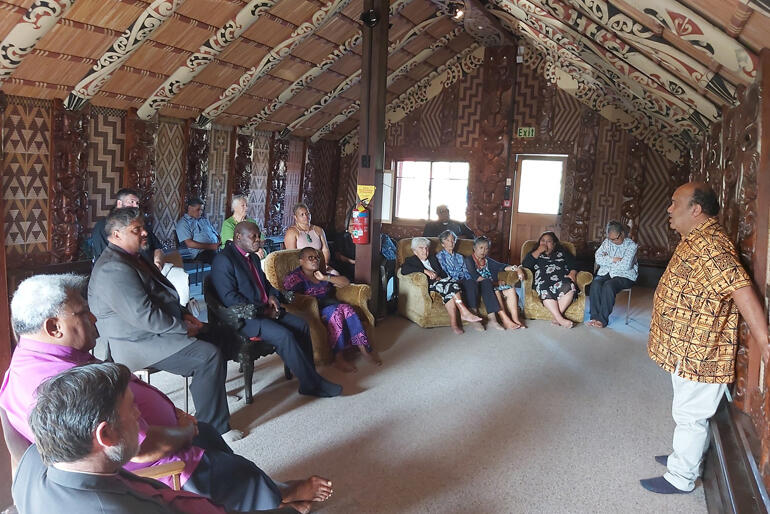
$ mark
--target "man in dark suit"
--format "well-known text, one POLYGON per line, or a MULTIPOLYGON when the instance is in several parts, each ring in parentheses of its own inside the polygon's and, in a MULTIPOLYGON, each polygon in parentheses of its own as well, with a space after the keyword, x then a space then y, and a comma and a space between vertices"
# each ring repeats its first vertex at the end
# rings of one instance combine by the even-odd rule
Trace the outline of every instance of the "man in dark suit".
POLYGON ((466 224, 450 219, 450 213, 447 205, 439 205, 436 209, 438 220, 434 222, 430 221, 424 226, 423 237, 437 237, 446 230, 450 230, 456 234, 458 238, 475 239, 475 234, 466 224))
MULTIPOLYGON (((37 401, 28 420, 37 442, 26 451, 20 461, 13 483, 13 499, 20 512, 60 514, 108 512, 150 513, 155 514, 221 512, 226 510, 209 499, 190 492, 172 490, 160 482, 138 477, 121 468, 138 452, 139 415, 129 383, 132 375, 126 366, 109 363, 96 363, 71 368, 43 383, 38 390, 37 401)), ((329 497, 329 491, 318 497, 319 502, 329 497)), ((273 512, 297 512, 292 508, 273 512)))
POLYGON ((268 282, 260 265, 260 260, 256 253, 259 249, 261 242, 259 229, 255 223, 243 221, 235 226, 233 239, 215 258, 212 265, 212 280, 220 300, 227 307, 238 304, 254 304, 261 313, 260 317, 246 320, 241 332, 248 337, 258 336, 273 346, 300 383, 299 392, 303 394, 324 397, 332 397, 341 394, 342 387, 326 380, 317 373, 314 365, 310 335, 307 323, 301 318, 284 312, 277 299, 278 291, 268 282))
POLYGON ((88 297, 91 310, 96 317, 100 336, 106 339, 112 358, 133 370, 152 367, 183 376, 192 376, 191 391, 195 405, 197 418, 212 425, 220 433, 230 440, 240 439, 238 431, 230 431, 225 387, 226 371, 225 362, 218 348, 211 344, 195 338, 205 326, 179 304, 179 297, 173 286, 158 270, 139 255, 148 242, 141 211, 134 207, 115 209, 108 217, 106 223, 109 244, 94 266, 88 288, 88 297))

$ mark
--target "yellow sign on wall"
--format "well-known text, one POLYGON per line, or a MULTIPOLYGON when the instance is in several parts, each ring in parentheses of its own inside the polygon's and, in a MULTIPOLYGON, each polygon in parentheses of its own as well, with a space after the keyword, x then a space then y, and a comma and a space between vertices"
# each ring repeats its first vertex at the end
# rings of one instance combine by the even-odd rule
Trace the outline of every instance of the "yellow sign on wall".
POLYGON ((357 192, 358 198, 366 204, 370 203, 370 202, 374 195, 376 187, 373 185, 357 185, 357 192))

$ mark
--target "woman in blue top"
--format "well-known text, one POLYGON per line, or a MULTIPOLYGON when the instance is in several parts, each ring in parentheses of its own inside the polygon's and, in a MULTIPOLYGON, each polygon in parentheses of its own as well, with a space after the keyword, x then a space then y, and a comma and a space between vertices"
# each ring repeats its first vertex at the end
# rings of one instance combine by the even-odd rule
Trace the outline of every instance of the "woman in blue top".
MULTIPOLYGON (((476 302, 479 289, 488 312, 488 325, 500 330, 509 329, 514 330, 524 327, 518 313, 518 298, 513 284, 509 284, 497 280, 499 271, 516 271, 520 280, 524 280, 524 275, 519 266, 505 264, 488 257, 491 241, 485 236, 479 236, 473 241, 473 255, 465 257, 465 266, 472 279, 476 302), (497 322, 495 314, 499 316, 502 326, 497 322), (505 306, 510 311, 506 314, 505 306)), ((467 303, 471 303, 470 295, 467 303)))

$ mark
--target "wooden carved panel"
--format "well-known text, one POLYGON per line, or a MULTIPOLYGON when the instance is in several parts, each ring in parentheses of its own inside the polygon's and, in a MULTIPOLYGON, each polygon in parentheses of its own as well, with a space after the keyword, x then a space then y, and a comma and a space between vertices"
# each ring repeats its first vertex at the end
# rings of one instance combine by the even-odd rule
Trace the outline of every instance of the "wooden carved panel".
POLYGON ((582 112, 579 133, 574 145, 575 164, 571 179, 566 181, 569 196, 565 195, 566 199, 564 209, 562 236, 574 243, 579 256, 587 253, 588 228, 590 220, 591 198, 593 183, 593 175, 598 135, 598 113, 587 109, 582 112))
POLYGON ((126 174, 125 187, 135 188, 140 194, 140 205, 145 215, 145 222, 148 226, 152 226, 153 198, 156 187, 156 154, 155 149, 158 130, 157 118, 148 121, 137 119, 136 111, 131 109, 126 120, 126 151, 127 155, 125 168, 126 174))
POLYGON ((187 156, 186 201, 192 198, 199 198, 205 202, 205 198, 208 184, 208 175, 210 140, 210 131, 191 126, 189 137, 189 142, 187 156))
POLYGON ((87 195, 87 165, 88 125, 90 120, 89 109, 73 112, 65 110, 60 100, 55 100, 53 114, 52 167, 52 180, 50 186, 50 227, 52 263, 72 262, 77 259, 79 252, 79 238, 86 228, 87 195))
POLYGON ((335 195, 338 185, 340 161, 339 145, 335 141, 322 140, 308 145, 306 161, 303 174, 302 189, 302 201, 308 205, 312 213, 314 223, 332 230, 332 225, 334 214, 334 204, 331 200, 335 195))
POLYGON ((487 48, 483 68, 483 73, 485 78, 481 109, 481 167, 471 180, 469 186, 468 219, 478 234, 486 235, 492 241, 491 256, 501 260, 506 251, 502 236, 503 212, 501 208, 507 172, 510 122, 512 105, 512 89, 514 77, 515 49, 511 47, 487 48))
POLYGON ((232 184, 232 195, 249 195, 252 167, 252 137, 248 135, 238 134, 235 155, 235 163, 232 184))
POLYGON ((644 176, 642 160, 647 146, 641 141, 635 138, 630 143, 629 156, 623 189, 623 202, 621 208, 621 221, 627 225, 630 229, 629 235, 634 241, 638 241, 638 234, 641 211, 641 204, 642 190, 644 183, 644 176))
POLYGON ((289 155, 289 140, 284 138, 274 137, 271 149, 271 167, 267 187, 267 199, 265 219, 265 233, 268 235, 279 235, 283 233, 283 225, 282 221, 286 200, 287 163, 289 155))

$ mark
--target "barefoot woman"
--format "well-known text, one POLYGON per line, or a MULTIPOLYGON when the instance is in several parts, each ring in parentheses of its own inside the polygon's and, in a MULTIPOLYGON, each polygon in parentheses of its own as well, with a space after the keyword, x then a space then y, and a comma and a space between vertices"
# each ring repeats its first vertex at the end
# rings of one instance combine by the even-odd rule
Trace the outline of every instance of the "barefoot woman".
POLYGON ((351 305, 339 302, 333 298, 333 287, 345 287, 351 282, 344 276, 326 274, 319 270, 321 262, 319 253, 315 248, 305 247, 300 252, 299 260, 301 265, 284 277, 284 289, 316 297, 318 302, 321 318, 327 328, 328 340, 334 354, 334 364, 343 371, 350 372, 356 371, 356 367, 344 360, 343 349, 353 346, 357 347, 363 355, 380 366, 382 361, 370 345, 366 333, 358 316, 351 305))

